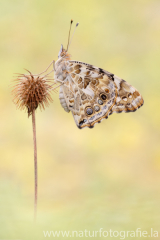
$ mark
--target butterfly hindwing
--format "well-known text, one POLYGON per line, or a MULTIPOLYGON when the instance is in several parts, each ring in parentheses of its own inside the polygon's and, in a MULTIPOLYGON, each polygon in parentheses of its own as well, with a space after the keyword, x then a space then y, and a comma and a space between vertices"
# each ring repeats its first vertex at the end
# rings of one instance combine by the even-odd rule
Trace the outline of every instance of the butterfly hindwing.
POLYGON ((138 91, 134 87, 129 84, 124 80, 119 78, 120 77, 114 76, 114 80, 117 86, 118 94, 116 101, 116 103, 112 109, 112 112, 118 112, 116 113, 125 112, 133 112, 135 111, 142 106, 144 102, 142 97, 138 91))

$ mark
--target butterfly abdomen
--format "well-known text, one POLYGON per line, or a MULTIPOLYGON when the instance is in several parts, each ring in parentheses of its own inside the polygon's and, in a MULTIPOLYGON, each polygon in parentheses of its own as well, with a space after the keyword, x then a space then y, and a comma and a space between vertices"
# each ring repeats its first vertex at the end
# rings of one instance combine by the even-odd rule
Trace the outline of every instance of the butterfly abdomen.
POLYGON ((65 111, 69 113, 70 111, 68 108, 66 101, 64 97, 63 90, 63 86, 60 86, 59 95, 60 102, 62 107, 63 107, 65 111))

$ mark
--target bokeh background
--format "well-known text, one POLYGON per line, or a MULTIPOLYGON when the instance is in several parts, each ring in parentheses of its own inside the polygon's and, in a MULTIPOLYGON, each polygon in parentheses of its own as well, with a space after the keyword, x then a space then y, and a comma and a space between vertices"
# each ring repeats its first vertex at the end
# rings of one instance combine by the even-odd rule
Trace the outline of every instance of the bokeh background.
POLYGON ((1 0, 0 15, 0 144, 0 239, 44 239, 43 230, 98 230, 102 228, 106 231, 110 229, 131 231, 140 228, 149 232, 151 228, 160 232, 160 113, 159 109, 160 100, 160 0, 150 0, 121 1, 111 0, 70 0, 66 1, 60 0, 29 0, 25 1, 15 0, 1 0), (80 130, 76 127, 71 113, 67 114, 59 103, 58 94, 53 94, 54 102, 44 111, 37 110, 38 173, 38 213, 36 227, 33 223, 34 181, 33 146, 31 118, 28 119, 26 112, 18 111, 12 101, 12 97, 10 93, 10 85, 14 73, 19 72, 24 73, 26 68, 35 73, 43 71, 53 59, 56 61, 61 44, 67 45, 69 26, 71 17, 75 22, 80 22, 70 47, 70 51, 73 60, 83 61, 105 69, 121 77, 137 88, 144 98, 145 105, 136 112, 127 114, 114 114, 93 128, 80 130))

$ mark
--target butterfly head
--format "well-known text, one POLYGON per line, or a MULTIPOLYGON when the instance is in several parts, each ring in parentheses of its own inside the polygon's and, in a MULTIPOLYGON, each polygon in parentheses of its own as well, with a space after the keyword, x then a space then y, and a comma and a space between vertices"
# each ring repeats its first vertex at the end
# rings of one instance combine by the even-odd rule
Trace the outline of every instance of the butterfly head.
POLYGON ((65 58, 65 60, 68 59, 66 60, 70 60, 70 55, 67 51, 67 50, 64 49, 62 43, 61 46, 58 56, 58 58, 65 58))

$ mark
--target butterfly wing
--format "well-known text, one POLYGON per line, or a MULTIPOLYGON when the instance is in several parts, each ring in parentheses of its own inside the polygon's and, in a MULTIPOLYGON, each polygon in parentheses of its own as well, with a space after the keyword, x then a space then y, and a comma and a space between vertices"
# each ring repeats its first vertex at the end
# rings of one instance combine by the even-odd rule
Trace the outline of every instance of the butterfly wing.
POLYGON ((114 76, 114 80, 117 86, 118 94, 116 99, 116 103, 113 107, 111 113, 114 112, 118 113, 125 112, 133 112, 140 108, 144 103, 144 101, 140 93, 134 87, 129 84, 124 80, 119 78, 120 77, 114 76))
POLYGON ((102 69, 82 62, 74 61, 67 61, 67 65, 66 70, 68 74, 64 84, 61 89, 61 95, 62 95, 68 110, 72 112, 76 125, 80 128, 88 127, 91 128, 95 126, 93 124, 100 123, 102 119, 108 118, 108 116, 114 112, 129 112, 137 110, 141 106, 143 105, 143 98, 135 88, 130 85, 125 81, 119 78, 113 74, 106 71, 102 69))

